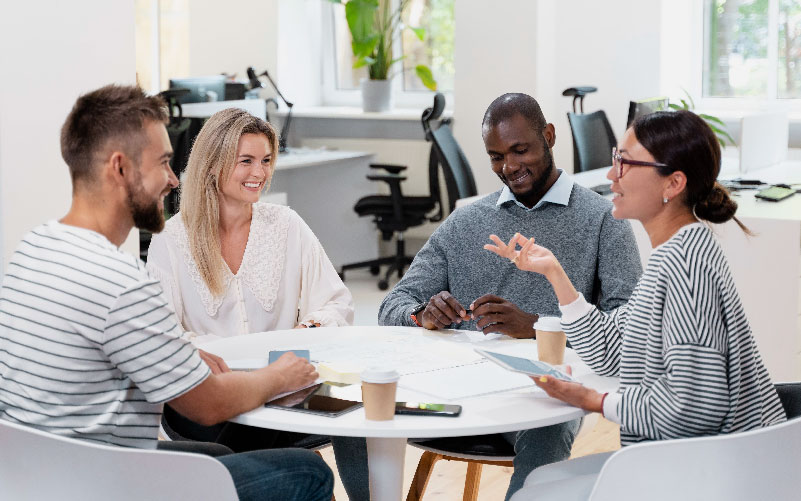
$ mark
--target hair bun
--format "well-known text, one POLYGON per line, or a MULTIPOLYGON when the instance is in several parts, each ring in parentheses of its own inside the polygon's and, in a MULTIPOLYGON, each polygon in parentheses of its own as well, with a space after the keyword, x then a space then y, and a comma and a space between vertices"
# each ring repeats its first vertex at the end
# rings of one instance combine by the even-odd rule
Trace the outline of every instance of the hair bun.
POLYGON ((705 199, 699 200, 695 207, 695 213, 697 217, 715 223, 722 223, 731 220, 734 216, 738 206, 736 202, 730 198, 728 190, 716 181, 712 189, 705 199))

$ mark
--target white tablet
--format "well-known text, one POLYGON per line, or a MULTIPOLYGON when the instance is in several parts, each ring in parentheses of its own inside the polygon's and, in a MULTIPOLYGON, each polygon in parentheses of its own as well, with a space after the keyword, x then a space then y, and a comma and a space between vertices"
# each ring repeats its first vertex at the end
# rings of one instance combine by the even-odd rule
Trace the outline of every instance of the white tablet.
POLYGON ((505 354, 496 352, 492 352, 476 348, 475 351, 491 361, 510 371, 518 372, 533 376, 550 376, 564 381, 577 382, 571 376, 557 369, 553 366, 545 362, 505 354))

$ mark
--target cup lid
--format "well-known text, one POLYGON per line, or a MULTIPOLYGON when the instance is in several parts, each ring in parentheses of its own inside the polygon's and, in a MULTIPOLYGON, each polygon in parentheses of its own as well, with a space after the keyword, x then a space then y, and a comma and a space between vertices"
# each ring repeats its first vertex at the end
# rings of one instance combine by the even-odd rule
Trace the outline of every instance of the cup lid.
POLYGON ((388 369, 377 367, 370 367, 361 372, 361 379, 363 382, 374 383, 389 383, 398 381, 400 377, 399 373, 393 369, 388 369))
POLYGON ((551 332, 555 332, 562 331, 561 321, 561 317, 548 317, 540 316, 537 321, 534 325, 534 329, 544 331, 551 332))

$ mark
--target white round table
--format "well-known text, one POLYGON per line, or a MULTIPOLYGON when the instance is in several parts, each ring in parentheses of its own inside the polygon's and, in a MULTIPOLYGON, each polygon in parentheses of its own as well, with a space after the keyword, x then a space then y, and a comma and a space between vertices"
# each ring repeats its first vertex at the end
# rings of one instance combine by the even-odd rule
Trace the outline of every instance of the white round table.
MULTIPOLYGON (((533 392, 533 388, 465 398, 452 402, 462 405, 460 417, 396 416, 394 420, 381 422, 366 420, 362 408, 334 418, 262 407, 239 416, 232 421, 251 426, 312 434, 361 437, 367 438, 371 499, 376 500, 400 500, 402 496, 403 465, 407 439, 492 434, 547 426, 583 417, 585 411, 533 392)), ((354 346, 362 350, 371 345, 379 352, 383 343, 405 336, 424 336, 435 341, 453 343, 453 352, 479 346, 485 349, 504 351, 511 354, 531 352, 537 346, 533 340, 515 340, 504 336, 494 340, 486 340, 481 333, 462 331, 428 331, 418 328, 388 327, 342 327, 335 328, 297 329, 260 333, 221 339, 204 344, 200 347, 227 360, 266 358, 271 349, 311 349, 311 360, 316 360, 315 347, 341 341, 343 347, 354 346)), ((564 361, 573 367, 574 377, 587 386, 603 391, 615 391, 618 379, 595 376, 578 358, 572 350, 567 350, 564 361)), ((444 402, 425 394, 403 388, 403 376, 398 387, 397 401, 444 402)), ((357 386, 351 398, 360 400, 357 386)), ((396 363, 403 363, 403 354, 396 363)), ((486 367, 496 368, 488 361, 486 367)))

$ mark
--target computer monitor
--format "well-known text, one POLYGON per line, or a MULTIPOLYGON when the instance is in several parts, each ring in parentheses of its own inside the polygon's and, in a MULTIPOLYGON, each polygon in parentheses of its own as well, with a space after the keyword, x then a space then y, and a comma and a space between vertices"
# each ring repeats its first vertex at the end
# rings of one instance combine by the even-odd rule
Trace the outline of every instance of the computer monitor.
POLYGON ((669 99, 666 97, 657 97, 653 98, 635 101, 630 101, 627 123, 627 128, 630 127, 634 120, 642 116, 658 111, 664 111, 669 109, 669 99))
POLYGON ((209 76, 181 78, 170 79, 169 83, 171 89, 176 88, 182 88, 189 89, 191 92, 178 98, 180 104, 214 101, 224 101, 226 93, 226 77, 222 75, 209 76))

